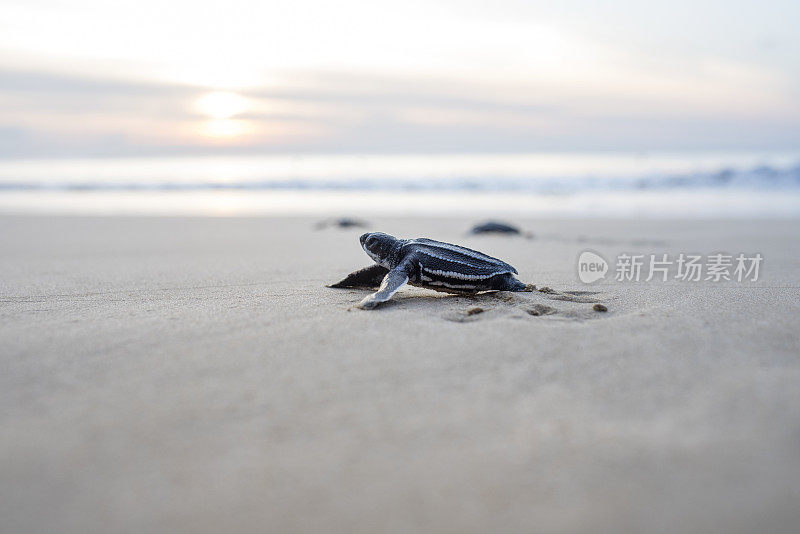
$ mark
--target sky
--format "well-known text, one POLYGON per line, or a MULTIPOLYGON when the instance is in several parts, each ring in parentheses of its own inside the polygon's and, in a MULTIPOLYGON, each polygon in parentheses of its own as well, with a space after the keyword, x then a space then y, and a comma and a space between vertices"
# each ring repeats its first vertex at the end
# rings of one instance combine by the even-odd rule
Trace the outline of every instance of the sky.
POLYGON ((227 153, 471 153, 556 151, 759 150, 796 149, 800 133, 800 2, 789 0, 742 1, 678 0, 667 2, 568 0, 558 1, 327 1, 315 0, 202 3, 196 1, 4 0, 0 12, 0 158, 18 158, 227 153))

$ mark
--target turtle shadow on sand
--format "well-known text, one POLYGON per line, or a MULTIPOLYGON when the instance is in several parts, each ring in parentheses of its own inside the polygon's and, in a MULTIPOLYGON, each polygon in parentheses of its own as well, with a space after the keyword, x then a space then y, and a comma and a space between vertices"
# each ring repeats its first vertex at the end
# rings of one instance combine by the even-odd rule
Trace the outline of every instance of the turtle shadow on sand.
POLYGON ((542 292, 538 290, 521 293, 496 292, 479 294, 466 302, 457 302, 442 314, 442 318, 449 321, 462 323, 504 318, 518 320, 539 319, 583 321, 608 317, 608 307, 601 303, 608 301, 612 297, 594 292, 593 296, 576 296, 567 291, 559 293, 546 287, 549 291, 542 292))
MULTIPOLYGON (((426 288, 415 288, 397 293, 395 298, 384 303, 375 310, 393 313, 400 312, 437 315, 446 321, 458 323, 473 323, 482 321, 503 319, 524 320, 587 321, 611 316, 605 303, 614 300, 612 296, 596 291, 558 291, 545 287, 541 290, 529 285, 529 290, 522 292, 490 291, 475 293, 435 293, 426 288)), ((376 286, 345 286, 356 299, 364 291, 374 291, 376 286)), ((356 306, 350 306, 347 311, 356 311, 356 306)))

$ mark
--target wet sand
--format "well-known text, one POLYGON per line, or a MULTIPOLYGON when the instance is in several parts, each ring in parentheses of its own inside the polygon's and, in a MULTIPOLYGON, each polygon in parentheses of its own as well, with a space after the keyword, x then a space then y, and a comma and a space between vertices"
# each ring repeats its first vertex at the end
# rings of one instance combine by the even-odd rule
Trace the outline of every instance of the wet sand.
POLYGON ((377 311, 353 309, 366 291, 323 287, 370 263, 356 240, 362 228, 314 230, 316 220, 289 218, 94 218, 0 217, 0 529, 4 532, 413 532, 795 532, 800 520, 800 239, 797 221, 515 221, 536 238, 465 236, 472 219, 374 219, 372 228, 404 237, 429 237, 463 244, 510 262, 523 280, 554 292, 501 293, 462 297, 406 287, 377 311), (580 283, 576 277, 576 257, 587 248, 611 259, 620 253, 761 253, 764 258, 758 282, 580 283))

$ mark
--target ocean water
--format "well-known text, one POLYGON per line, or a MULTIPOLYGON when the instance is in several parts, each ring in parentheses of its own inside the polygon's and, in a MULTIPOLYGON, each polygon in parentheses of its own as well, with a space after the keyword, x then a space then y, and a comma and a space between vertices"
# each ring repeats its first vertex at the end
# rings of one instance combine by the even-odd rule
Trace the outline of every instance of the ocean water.
POLYGON ((800 217, 800 149, 796 152, 668 153, 572 153, 425 155, 285 155, 218 157, 180 157, 96 159, 0 160, 0 213, 160 215, 367 215, 379 213, 395 215, 440 215, 606 217, 800 217))

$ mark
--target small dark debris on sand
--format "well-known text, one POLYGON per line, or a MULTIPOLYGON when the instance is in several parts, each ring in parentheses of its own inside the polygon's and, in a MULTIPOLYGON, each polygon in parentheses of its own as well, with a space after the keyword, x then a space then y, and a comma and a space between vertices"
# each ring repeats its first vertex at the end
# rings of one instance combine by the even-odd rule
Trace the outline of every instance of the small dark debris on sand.
POLYGON ((537 290, 537 288, 535 284, 527 284, 524 290, 524 292, 532 292, 536 290, 537 290))
POLYGON ((473 227, 470 232, 472 234, 484 234, 488 233, 503 234, 512 234, 517 235, 521 233, 519 228, 507 223, 496 221, 487 221, 473 227))
POLYGON ((345 229, 350 228, 364 228, 368 226, 365 221, 353 218, 345 217, 333 218, 318 222, 316 225, 316 229, 322 229, 334 227, 345 229))
POLYGON ((552 294, 557 293, 557 291, 556 291, 551 288, 547 286, 541 288, 539 288, 538 291, 543 293, 552 294))
POLYGON ((594 311, 601 312, 606 312, 609 310, 608 309, 605 305, 598 303, 596 304, 594 304, 593 309, 594 311))
POLYGON ((485 311, 483 308, 476 306, 475 307, 471 307, 466 310, 466 316, 470 316, 482 313, 485 311))
POLYGON ((472 228, 469 233, 472 235, 487 234, 510 235, 520 235, 530 239, 534 237, 532 233, 528 232, 524 232, 517 227, 508 223, 497 221, 488 221, 477 225, 472 228))
POLYGON ((526 310, 528 314, 535 316, 547 315, 551 315, 557 313, 557 309, 541 304, 537 304, 526 310))

